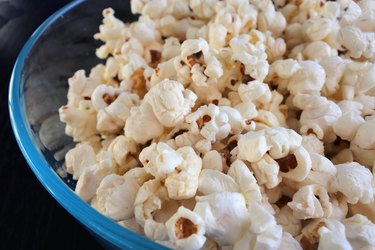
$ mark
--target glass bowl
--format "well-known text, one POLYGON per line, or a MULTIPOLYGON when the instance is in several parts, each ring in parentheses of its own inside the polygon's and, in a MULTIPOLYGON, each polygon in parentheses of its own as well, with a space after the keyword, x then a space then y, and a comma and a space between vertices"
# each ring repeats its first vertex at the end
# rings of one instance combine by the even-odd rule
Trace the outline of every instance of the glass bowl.
POLYGON ((9 105, 12 127, 19 146, 30 167, 39 180, 52 196, 106 247, 112 249, 168 249, 124 228, 101 214, 78 197, 73 191, 75 183, 68 175, 64 175, 62 169, 65 153, 74 146, 73 141, 64 132, 64 124, 59 121, 58 108, 65 103, 68 87, 67 79, 77 70, 84 69, 88 72, 92 67, 101 62, 95 55, 95 50, 101 42, 93 40, 93 35, 97 32, 102 19, 102 10, 107 7, 112 7, 116 12, 116 16, 125 21, 133 21, 136 17, 131 14, 129 1, 117 0, 78 0, 71 3, 61 9, 49 18, 37 29, 24 46, 19 55, 15 64, 10 82, 9 95, 9 105))

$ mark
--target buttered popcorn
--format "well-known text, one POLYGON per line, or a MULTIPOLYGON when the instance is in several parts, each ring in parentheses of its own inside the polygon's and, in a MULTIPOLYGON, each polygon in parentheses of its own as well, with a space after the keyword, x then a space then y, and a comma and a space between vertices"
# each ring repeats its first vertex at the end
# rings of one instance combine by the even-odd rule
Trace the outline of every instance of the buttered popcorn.
POLYGON ((77 183, 74 192, 98 211, 123 226, 170 248, 195 250, 202 249, 375 249, 374 167, 375 153, 375 6, 374 0, 344 1, 312 0, 149 0, 131 0, 132 13, 140 15, 137 22, 125 23, 117 18, 112 8, 103 9, 103 22, 94 38, 103 42, 95 54, 105 61, 91 69, 90 74, 80 69, 70 78, 67 104, 59 109, 60 120, 66 124, 65 132, 78 144, 65 155, 65 169, 77 183))

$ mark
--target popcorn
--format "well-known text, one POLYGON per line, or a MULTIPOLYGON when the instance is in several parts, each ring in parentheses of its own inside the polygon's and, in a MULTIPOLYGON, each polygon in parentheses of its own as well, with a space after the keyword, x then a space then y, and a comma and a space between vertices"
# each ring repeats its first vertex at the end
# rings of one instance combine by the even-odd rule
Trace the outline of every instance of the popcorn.
POLYGON ((238 185, 239 189, 244 196, 246 201, 247 206, 248 205, 252 202, 260 202, 262 198, 261 192, 256 180, 253 175, 253 174, 245 164, 240 160, 236 160, 236 161, 232 163, 228 172, 228 175, 233 178, 233 179, 238 185))
POLYGON ((303 110, 300 118, 301 126, 300 133, 306 133, 310 129, 320 139, 324 139, 328 141, 332 141, 336 138, 332 130, 332 125, 342 114, 340 108, 333 102, 325 98, 320 96, 306 95, 301 94, 294 97, 293 102, 295 106, 303 110))
POLYGON ((315 153, 319 154, 324 155, 324 147, 323 142, 318 139, 315 134, 309 134, 307 135, 302 135, 302 141, 301 145, 305 148, 308 153, 315 153))
POLYGON ((180 148, 176 151, 183 159, 182 163, 171 173, 167 177, 165 181, 165 185, 168 191, 168 196, 172 199, 178 200, 191 198, 195 196, 198 188, 198 181, 199 175, 201 171, 202 165, 202 161, 200 157, 196 154, 192 147, 187 146, 180 148))
POLYGON ((233 51, 233 54, 231 60, 235 62, 236 60, 244 65, 244 74, 262 82, 265 78, 268 72, 269 68, 267 61, 266 62, 267 55, 265 52, 265 47, 261 45, 255 46, 246 40, 248 39, 246 36, 236 37, 232 38, 229 44, 233 51))
POLYGON ((330 32, 332 29, 333 24, 331 19, 322 17, 315 17, 317 18, 312 18, 303 23, 302 30, 304 31, 304 35, 311 41, 315 41, 322 40, 327 37, 330 32))
POLYGON ((205 154, 202 160, 202 169, 210 169, 217 170, 221 172, 223 171, 223 163, 220 155, 218 151, 214 150, 211 150, 205 154))
POLYGON ((221 112, 219 107, 210 103, 208 106, 202 106, 196 111, 190 114, 185 117, 185 122, 192 125, 192 131, 197 134, 199 133, 201 135, 206 139, 211 142, 216 142, 214 141, 220 140, 228 136, 231 129, 228 116, 225 112, 221 112))
POLYGON ((329 197, 327 191, 324 187, 314 184, 312 185, 307 185, 302 187, 295 193, 293 197, 293 201, 288 203, 288 206, 293 210, 293 214, 296 218, 301 219, 320 218, 324 217, 328 217, 332 212, 332 206, 329 200, 329 197))
POLYGON ((270 189, 275 187, 281 182, 281 178, 279 175, 279 167, 278 163, 267 154, 265 154, 259 161, 252 163, 252 169, 259 184, 259 185, 263 185, 263 184, 268 188, 270 189))
POLYGON ((134 216, 134 206, 133 206, 138 190, 141 186, 135 180, 126 176, 120 176, 113 174, 107 176, 101 181, 99 186, 96 192, 96 201, 95 208, 100 212, 114 220, 118 221, 126 219, 129 219, 134 216), (119 200, 118 197, 125 197, 119 200))
POLYGON ((154 114, 151 105, 147 103, 144 103, 138 107, 134 107, 130 110, 131 114, 127 121, 125 125, 125 135, 129 138, 133 139, 136 143, 144 143, 156 137, 160 136, 164 132, 164 128, 154 114), (147 123, 148 129, 146 130, 142 127, 147 123))
POLYGON ((162 241, 168 239, 166 226, 162 223, 156 222, 155 220, 151 219, 147 219, 145 222, 144 229, 145 235, 149 238, 156 241, 157 240, 158 240, 162 241))
POLYGON ((160 180, 156 179, 152 179, 144 183, 139 189, 134 202, 134 213, 137 223, 144 227, 147 219, 153 220, 153 213, 162 207, 163 202, 168 199, 167 191, 166 187, 162 184, 160 180))
POLYGON ((115 17, 113 8, 103 10, 103 22, 94 38, 103 42, 95 54, 106 62, 93 67, 88 75, 80 69, 68 81, 67 104, 59 109, 60 120, 65 123, 65 132, 78 144, 65 155, 66 170, 78 182, 74 192, 99 212, 125 227, 173 249, 344 249, 375 248, 372 238, 374 214, 374 177, 368 168, 374 167, 375 139, 373 135, 375 120, 375 5, 373 0, 350 1, 284 0, 269 1, 247 0, 131 0, 131 12, 140 15, 137 21, 128 24, 115 17))
POLYGON ((333 191, 339 191, 343 193, 348 203, 353 204, 360 202, 365 204, 374 201, 374 193, 372 185, 373 177, 371 173, 368 169, 361 165, 355 162, 336 165, 337 172, 335 178, 332 183, 331 187, 333 191))
POLYGON ((123 174, 124 173, 128 171, 128 170, 137 166, 138 165, 137 158, 138 148, 136 143, 130 139, 124 136, 117 136, 111 143, 108 147, 108 151, 113 153, 112 154, 115 161, 121 169, 123 174))
POLYGON ((73 137, 73 141, 83 141, 88 139, 93 136, 97 133, 96 126, 97 119, 96 117, 96 113, 90 101, 82 100, 77 107, 73 106, 69 106, 65 105, 60 108, 59 111, 60 120, 66 124, 65 133, 73 137))
POLYGON ((81 198, 87 202, 91 200, 95 194, 97 189, 102 181, 106 176, 111 174, 116 173, 116 165, 110 152, 102 151, 97 157, 97 163, 88 167, 84 169, 79 178, 75 190, 76 194, 81 198))
POLYGON ((277 225, 274 217, 265 210, 257 203, 255 202, 250 205, 249 209, 250 219, 250 225, 245 233, 234 245, 234 249, 279 249, 281 242, 282 234, 282 230, 281 226, 277 225))
POLYGON ((206 227, 206 234, 221 245, 227 245, 234 244, 246 229, 249 224, 249 218, 244 197, 240 193, 226 192, 222 192, 220 193, 214 193, 207 196, 197 196, 196 199, 197 203, 194 209, 195 213, 199 214, 205 223, 206 227))
POLYGON ((318 232, 320 236, 319 249, 323 249, 321 250, 328 249, 352 249, 352 248, 345 235, 345 228, 343 224, 337 220, 331 219, 326 219, 323 226, 319 228, 318 232))
POLYGON ((168 231, 168 235, 171 241, 176 244, 179 249, 200 249, 204 244, 206 240, 205 233, 205 229, 204 222, 200 216, 196 213, 185 208, 181 206, 173 216, 166 222, 166 226, 168 231))
POLYGON ((172 173, 175 169, 177 167, 182 164, 183 160, 182 156, 180 155, 174 150, 164 143, 153 143, 148 147, 144 148, 139 155, 139 159, 143 165, 146 172, 150 173, 152 175, 157 178, 165 178, 167 174, 172 173))
POLYGON ((301 231, 302 227, 301 220, 296 218, 293 214, 293 210, 289 207, 284 205, 276 215, 275 217, 278 224, 282 226, 284 234, 286 232, 292 236, 294 236, 298 235, 301 231))
POLYGON ((317 92, 321 90, 324 85, 325 80, 326 76, 324 69, 316 62, 307 60, 307 61, 298 62, 301 68, 292 75, 289 81, 288 85, 288 89, 292 95, 305 94, 317 92))
POLYGON ((298 242, 292 236, 292 235, 287 232, 283 232, 282 237, 281 243, 279 249, 283 249, 298 250, 302 250, 302 248, 298 242))
POLYGON ((197 97, 192 91, 184 89, 181 83, 174 81, 169 80, 165 80, 156 85, 149 90, 145 97, 145 101, 151 104, 153 111, 155 115, 163 126, 169 127, 173 127, 177 125, 183 121, 185 115, 189 113, 194 104, 197 97))
POLYGON ((375 242, 373 237, 375 230, 375 225, 364 216, 359 214, 357 214, 349 218, 343 220, 343 222, 345 229, 346 236, 351 245, 354 249, 362 249, 360 248, 366 249, 366 248, 370 249, 375 247, 375 242))
POLYGON ((65 157, 65 163, 67 170, 68 173, 73 174, 73 179, 76 180, 80 177, 85 168, 90 167, 90 166, 95 164, 96 162, 95 152, 91 146, 86 144, 78 144, 76 147, 68 151, 65 157))
POLYGON ((351 63, 346 66, 343 77, 341 81, 342 94, 345 99, 352 100, 357 95, 363 94, 367 91, 374 87, 373 78, 375 74, 375 66, 373 63, 365 62, 356 62, 352 61, 351 63))
POLYGON ((260 160, 266 153, 269 149, 270 148, 267 144, 266 136, 265 135, 263 130, 259 130, 261 131, 250 131, 245 134, 246 135, 241 135, 238 142, 238 152, 239 150, 237 157, 242 160, 246 160, 250 162, 255 162, 260 160))
POLYGON ((240 188, 239 186, 232 177, 216 170, 208 169, 203 169, 199 177, 199 182, 198 191, 204 195, 208 195, 216 193, 229 192, 240 192, 240 188))
POLYGON ((311 165, 311 170, 306 177, 300 184, 301 186, 313 184, 317 184, 329 190, 330 186, 330 185, 334 179, 336 174, 337 173, 336 168, 330 160, 323 156, 319 154, 315 153, 310 153, 311 165))

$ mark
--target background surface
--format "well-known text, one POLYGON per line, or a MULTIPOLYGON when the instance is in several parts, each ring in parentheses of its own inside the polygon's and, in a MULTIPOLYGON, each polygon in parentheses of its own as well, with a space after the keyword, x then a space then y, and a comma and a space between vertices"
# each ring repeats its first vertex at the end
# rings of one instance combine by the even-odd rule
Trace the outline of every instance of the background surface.
POLYGON ((0 249, 88 249, 93 250, 102 249, 92 236, 67 212, 56 202, 42 186, 29 168, 20 151, 14 137, 9 120, 9 115, 7 102, 8 94, 8 86, 12 68, 18 54, 23 45, 35 29, 47 18, 57 10, 69 2, 68 0, 0 0, 0 139, 0 249))

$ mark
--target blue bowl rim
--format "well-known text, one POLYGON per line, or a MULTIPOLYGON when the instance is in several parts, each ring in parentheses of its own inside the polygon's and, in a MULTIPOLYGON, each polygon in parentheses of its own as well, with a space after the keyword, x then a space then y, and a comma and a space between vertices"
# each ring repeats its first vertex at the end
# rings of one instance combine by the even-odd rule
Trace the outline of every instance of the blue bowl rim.
POLYGON ((21 73, 27 56, 30 51, 46 29, 60 17, 72 9, 86 1, 84 0, 75 0, 57 11, 42 23, 34 32, 23 47, 16 60, 11 76, 9 88, 8 104, 12 128, 18 144, 24 156, 33 172, 48 192, 72 215, 86 227, 98 236, 116 246, 123 249, 140 249, 140 247, 147 249, 169 249, 133 232, 119 225, 98 212, 88 204, 82 200, 66 185, 49 165, 44 158, 32 134, 26 115, 24 97, 21 88, 23 85, 21 73))

